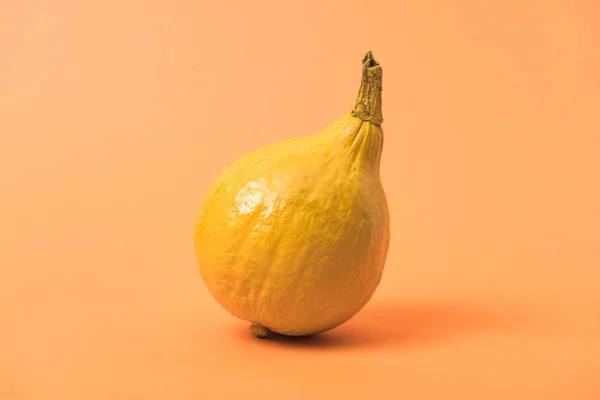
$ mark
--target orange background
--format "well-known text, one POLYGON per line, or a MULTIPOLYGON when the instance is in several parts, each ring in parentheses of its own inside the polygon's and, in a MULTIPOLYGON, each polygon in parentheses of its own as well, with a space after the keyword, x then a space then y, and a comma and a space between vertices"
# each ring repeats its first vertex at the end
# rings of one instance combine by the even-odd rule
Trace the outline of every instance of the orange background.
POLYGON ((99 1, 1 1, 0 10, 0 399, 33 399, 355 399, 600 399, 600 122, 600 14, 594 1, 381 1, 99 1), (352 107, 360 81, 360 59, 369 48, 384 68, 385 145, 381 171, 392 214, 392 241, 384 279, 372 302, 348 324, 315 339, 299 341, 260 341, 249 336, 248 325, 232 318, 209 297, 197 272, 192 245, 192 224, 208 184, 236 157, 272 141, 315 133, 352 107))

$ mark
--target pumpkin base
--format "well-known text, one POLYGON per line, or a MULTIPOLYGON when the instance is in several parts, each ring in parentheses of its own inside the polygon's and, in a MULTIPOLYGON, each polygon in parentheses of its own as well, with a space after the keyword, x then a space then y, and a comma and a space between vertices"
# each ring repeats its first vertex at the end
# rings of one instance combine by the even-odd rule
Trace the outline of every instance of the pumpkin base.
POLYGON ((250 328, 252 335, 258 338, 265 338, 269 337, 272 332, 266 327, 262 325, 255 323, 253 323, 250 328))

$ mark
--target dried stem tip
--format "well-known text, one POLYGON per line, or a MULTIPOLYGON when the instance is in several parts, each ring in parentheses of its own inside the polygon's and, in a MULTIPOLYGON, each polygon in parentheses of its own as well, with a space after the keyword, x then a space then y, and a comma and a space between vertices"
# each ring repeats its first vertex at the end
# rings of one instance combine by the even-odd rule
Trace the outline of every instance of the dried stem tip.
POLYGON ((382 111, 382 98, 381 94, 382 88, 382 69, 378 62, 375 60, 371 51, 368 51, 362 61, 363 65, 362 74, 362 80, 355 106, 351 111, 351 115, 374 124, 379 125, 383 122, 382 111))

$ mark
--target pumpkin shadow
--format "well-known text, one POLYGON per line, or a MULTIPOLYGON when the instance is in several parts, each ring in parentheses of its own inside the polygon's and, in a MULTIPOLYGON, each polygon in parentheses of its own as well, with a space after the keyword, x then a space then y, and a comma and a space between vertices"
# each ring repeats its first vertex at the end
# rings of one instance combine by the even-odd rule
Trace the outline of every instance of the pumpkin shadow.
POLYGON ((303 337, 291 337, 274 334, 265 339, 258 339, 251 336, 247 324, 237 332, 250 340, 259 341, 268 346, 278 346, 298 348, 336 349, 361 348, 383 348, 426 345, 438 342, 450 342, 469 335, 516 332, 531 329, 533 321, 532 317, 513 307, 482 304, 478 302, 455 302, 450 301, 437 303, 431 302, 411 303, 381 302, 369 304, 351 320, 336 329, 319 335, 303 337))

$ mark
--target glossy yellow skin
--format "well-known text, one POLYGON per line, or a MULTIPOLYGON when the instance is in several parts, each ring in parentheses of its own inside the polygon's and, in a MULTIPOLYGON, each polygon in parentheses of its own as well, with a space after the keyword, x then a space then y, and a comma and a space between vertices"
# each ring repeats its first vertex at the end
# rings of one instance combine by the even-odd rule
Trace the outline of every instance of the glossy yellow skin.
POLYGON ((195 224, 194 238, 196 255, 202 277, 209 291, 220 304, 234 316, 265 327, 277 333, 295 336, 316 334, 332 329, 354 316, 372 297, 381 279, 388 249, 390 233, 388 207, 378 172, 384 136, 381 127, 348 114, 314 136, 286 140, 259 149, 235 161, 215 182, 204 200, 195 224))

